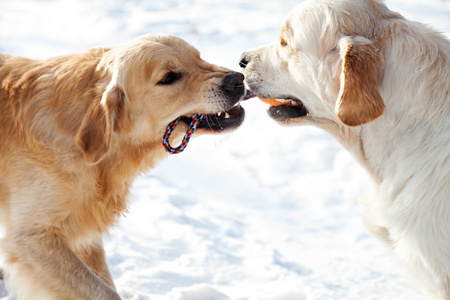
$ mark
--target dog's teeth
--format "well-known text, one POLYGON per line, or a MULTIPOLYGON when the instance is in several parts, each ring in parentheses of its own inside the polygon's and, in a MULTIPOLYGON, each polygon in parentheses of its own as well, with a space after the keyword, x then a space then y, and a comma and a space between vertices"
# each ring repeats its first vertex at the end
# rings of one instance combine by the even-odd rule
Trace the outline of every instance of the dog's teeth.
POLYGON ((226 112, 224 118, 226 119, 230 118, 230 115, 227 113, 226 112))

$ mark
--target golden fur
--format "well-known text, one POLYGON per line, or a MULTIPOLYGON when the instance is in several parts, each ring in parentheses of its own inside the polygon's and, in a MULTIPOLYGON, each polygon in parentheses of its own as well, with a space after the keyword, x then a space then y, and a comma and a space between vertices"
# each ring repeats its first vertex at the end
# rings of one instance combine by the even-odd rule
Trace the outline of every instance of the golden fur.
MULTIPOLYGON (((19 299, 119 299, 106 263, 101 238, 126 210, 129 190, 134 178, 167 156, 160 142, 167 124, 179 116, 189 116, 195 113, 216 113, 228 110, 242 97, 243 87, 231 92, 224 91, 224 79, 231 74, 230 70, 210 64, 202 60, 198 51, 183 40, 169 35, 146 35, 123 45, 109 49, 101 48, 92 49, 83 53, 51 58, 42 61, 0 54, 0 220, 5 232, 1 245, 5 258, 5 278, 10 288, 16 288, 19 299), (171 74, 178 77, 168 84, 160 83, 171 74)), ((172 142, 177 143, 188 127, 180 121, 173 135, 172 142)))

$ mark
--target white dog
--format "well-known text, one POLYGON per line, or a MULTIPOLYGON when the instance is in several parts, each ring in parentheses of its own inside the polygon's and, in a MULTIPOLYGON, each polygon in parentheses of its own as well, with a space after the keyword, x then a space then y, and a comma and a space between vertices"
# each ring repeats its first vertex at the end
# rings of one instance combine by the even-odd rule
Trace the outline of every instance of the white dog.
POLYGON ((378 237, 388 244, 411 271, 437 299, 450 299, 450 43, 444 36, 421 24, 407 20, 399 14, 391 11, 379 0, 318 0, 301 3, 286 19, 282 27, 280 39, 272 44, 243 53, 240 64, 245 70, 246 83, 251 91, 261 98, 283 98, 286 105, 269 107, 269 115, 283 125, 314 125, 327 131, 343 145, 371 175, 377 187, 376 197, 367 202, 367 227, 378 237))

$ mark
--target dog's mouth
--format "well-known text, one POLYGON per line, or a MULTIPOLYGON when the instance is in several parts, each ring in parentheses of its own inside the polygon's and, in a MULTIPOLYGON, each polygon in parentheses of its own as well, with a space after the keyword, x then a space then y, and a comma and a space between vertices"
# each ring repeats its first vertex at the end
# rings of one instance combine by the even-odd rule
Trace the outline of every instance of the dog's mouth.
POLYGON ((282 98, 284 104, 280 105, 274 106, 269 107, 268 112, 269 116, 274 119, 279 121, 283 121, 287 119, 299 118, 307 116, 309 112, 300 100, 289 98, 282 98))
MULTIPOLYGON (((205 114, 197 129, 202 129, 207 131, 216 132, 216 133, 237 128, 242 124, 245 118, 245 110, 241 106, 239 102, 230 109, 231 110, 221 112, 214 114, 205 114)), ((189 125, 193 122, 193 117, 183 116, 179 120, 189 125)))
POLYGON ((258 97, 262 101, 270 105, 268 111, 268 115, 275 120, 280 121, 284 121, 288 119, 300 118, 308 115, 309 113, 307 109, 301 101, 295 98, 289 96, 273 97, 264 97, 254 94, 250 91, 248 91, 244 99, 249 99, 254 97, 258 97))

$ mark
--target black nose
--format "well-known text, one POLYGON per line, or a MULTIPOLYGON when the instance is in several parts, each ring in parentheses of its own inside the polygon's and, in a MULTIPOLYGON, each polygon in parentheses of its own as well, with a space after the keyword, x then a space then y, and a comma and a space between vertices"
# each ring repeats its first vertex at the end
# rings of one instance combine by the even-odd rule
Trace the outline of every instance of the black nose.
POLYGON ((227 91, 233 93, 241 93, 241 92, 244 88, 244 76, 242 73, 236 72, 232 72, 232 73, 226 76, 223 80, 222 87, 227 91))
POLYGON ((233 105, 239 101, 243 96, 245 92, 244 81, 244 75, 240 73, 236 72, 233 72, 228 75, 224 77, 223 82, 222 80, 221 88, 224 94, 228 100, 230 105, 233 105))
POLYGON ((246 52, 245 52, 241 54, 239 65, 241 68, 245 68, 248 65, 249 61, 248 56, 246 52))

